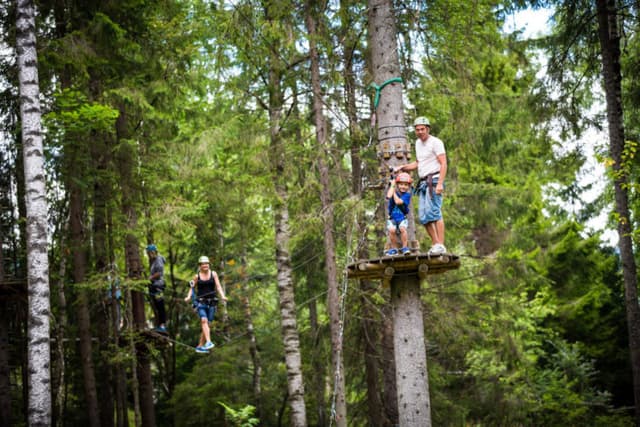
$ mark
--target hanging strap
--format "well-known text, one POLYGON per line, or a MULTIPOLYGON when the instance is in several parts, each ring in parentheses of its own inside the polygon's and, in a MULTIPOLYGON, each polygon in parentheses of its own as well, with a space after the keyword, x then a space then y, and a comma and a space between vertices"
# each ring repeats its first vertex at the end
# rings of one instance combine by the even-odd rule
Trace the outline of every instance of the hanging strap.
POLYGON ((369 87, 373 87, 375 89, 374 106, 374 113, 377 108, 380 99, 381 91, 386 85, 393 83, 402 83, 402 78, 398 77, 394 77, 384 82, 380 85, 378 86, 375 82, 370 84, 369 87))

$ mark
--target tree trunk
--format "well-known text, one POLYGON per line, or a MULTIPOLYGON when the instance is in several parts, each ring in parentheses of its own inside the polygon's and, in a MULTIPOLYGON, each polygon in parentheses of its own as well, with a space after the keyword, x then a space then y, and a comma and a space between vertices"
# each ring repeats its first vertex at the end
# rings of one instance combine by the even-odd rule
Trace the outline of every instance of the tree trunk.
MULTIPOLYGON (((10 364, 9 327, 10 323, 9 314, 9 302, 5 297, 0 302, 0 426, 11 427, 11 401, 10 378, 10 364)), ((4 279, 3 275, 0 271, 0 284, 4 279)))
POLYGON ((323 111, 324 100, 322 92, 319 59, 316 40, 318 36, 316 16, 322 16, 322 12, 315 12, 315 7, 322 10, 324 6, 322 2, 319 6, 315 0, 307 0, 305 10, 305 19, 308 32, 309 51, 311 63, 311 78, 313 97, 313 117, 318 153, 317 163, 320 177, 321 191, 320 196, 322 208, 323 230, 323 238, 325 253, 325 267, 327 275, 327 309, 329 316, 333 377, 334 382, 333 391, 334 404, 332 403, 333 414, 337 427, 345 427, 347 423, 347 409, 346 405, 344 369, 342 355, 342 323, 340 317, 340 303, 335 255, 334 226, 334 217, 333 204, 330 193, 330 179, 326 159, 329 149, 326 120, 323 111))
POLYGON ((603 74, 606 99, 610 150, 610 154, 613 160, 615 200, 615 209, 618 216, 618 224, 619 246, 622 265, 625 290, 625 301, 634 393, 636 426, 640 426, 640 308, 638 303, 636 262, 634 257, 628 191, 629 182, 628 173, 630 165, 624 164, 625 138, 621 89, 620 38, 615 0, 596 0, 599 27, 598 29, 603 66, 603 74))
MULTIPOLYGON (((140 394, 138 376, 138 360, 135 358, 131 358, 131 383, 134 411, 134 427, 140 427, 142 424, 141 406, 140 399, 140 394)), ((133 330, 135 328, 134 322, 133 293, 130 289, 127 289, 125 298, 127 302, 126 310, 127 316, 127 321, 128 325, 132 330, 128 335, 128 348, 131 354, 136 354, 136 347, 133 330)))
POLYGON ((61 233, 62 237, 59 244, 60 252, 59 276, 57 290, 59 315, 57 320, 56 339, 57 362, 55 371, 58 375, 56 392, 55 393, 57 411, 54 425, 64 426, 64 410, 66 398, 66 375, 65 352, 64 339, 68 323, 67 310, 67 304, 65 290, 66 266, 67 258, 64 254, 67 247, 64 242, 66 237, 66 231, 62 230, 61 233))
MULTIPOLYGON (((107 202, 110 198, 110 194, 107 176, 109 153, 106 137, 98 136, 91 146, 91 157, 95 173, 93 185, 93 245, 95 257, 95 271, 105 280, 107 273, 110 269, 109 262, 107 240, 107 202)), ((96 319, 99 325, 105 325, 98 328, 99 342, 98 346, 100 355, 97 368, 98 386, 100 421, 101 427, 112 427, 114 423, 114 388, 119 382, 114 380, 117 362, 110 363, 109 350, 110 346, 116 344, 118 329, 113 329, 110 320, 110 309, 112 304, 101 304, 103 309, 98 311, 96 319)), ((118 304, 114 293, 107 302, 118 304)), ((98 82, 89 85, 93 88, 99 87, 98 82)), ((101 297, 105 294, 101 292, 101 297)))
POLYGON ((328 424, 327 419, 325 395, 326 386, 325 379, 326 375, 325 360, 321 350, 321 340, 322 334, 318 319, 317 304, 316 299, 312 299, 308 304, 309 316, 309 325, 312 336, 312 346, 311 363, 314 374, 312 378, 312 387, 316 402, 317 426, 324 426, 328 424))
MULTIPOLYGON (((394 349, 398 400, 399 426, 431 426, 431 420, 428 382, 420 290, 420 280, 415 276, 394 277, 391 282, 394 330, 394 349)), ((397 50, 397 40, 395 20, 391 0, 369 0, 369 33, 371 53, 371 69, 377 88, 378 105, 374 105, 378 129, 379 154, 381 159, 380 170, 388 175, 389 168, 408 162, 409 147, 407 143, 402 102, 402 85, 394 81, 400 74, 397 50)), ((412 208, 408 216, 408 237, 412 246, 417 246, 415 242, 415 228, 412 208)))
MULTIPOLYGON (((348 120, 349 134, 351 142, 351 154, 352 194, 361 197, 363 192, 362 183, 362 170, 361 147, 364 139, 358 123, 356 97, 356 83, 354 65, 354 59, 357 42, 353 28, 353 22, 351 21, 350 10, 351 0, 340 0, 340 8, 343 56, 342 58, 344 73, 345 108, 348 120)), ((360 230, 363 224, 358 224, 360 230)))
POLYGON ((382 352, 381 357, 383 373, 383 404, 385 417, 389 423, 388 425, 394 426, 398 425, 398 394, 397 392, 398 386, 396 382, 396 363, 394 347, 394 317, 392 307, 386 305, 382 310, 382 345, 381 343, 382 352))
POLYGON ((415 277, 395 276, 392 280, 392 299, 394 322, 394 347, 404 351, 395 351, 395 359, 397 368, 396 379, 398 395, 399 421, 399 426, 431 426, 430 408, 426 352, 424 342, 424 330, 422 305, 419 295, 419 287, 415 286, 415 277))
POLYGON ((47 208, 43 146, 41 126, 41 112, 39 100, 40 96, 37 63, 35 19, 36 12, 33 0, 19 0, 17 4, 16 35, 16 44, 19 86, 26 202, 27 270, 28 274, 29 304, 28 330, 29 392, 28 417, 30 427, 49 426, 52 419, 50 361, 50 329, 49 272, 47 248, 47 208))
MULTIPOLYGON (((285 143, 281 131, 284 100, 282 81, 286 67, 280 56, 281 41, 278 37, 272 40, 273 44, 269 50, 269 98, 268 105, 270 136, 270 170, 277 200, 274 207, 274 218, 278 292, 288 385, 288 400, 291 411, 291 425, 295 427, 307 427, 307 422, 299 336, 297 326, 297 312, 295 303, 289 242, 290 238, 287 181, 285 174, 285 143)), ((272 25, 284 21, 283 13, 289 13, 288 10, 275 2, 264 1, 263 4, 266 22, 272 25)))
POLYGON ((253 392, 256 409, 256 417, 261 420, 264 413, 262 406, 262 392, 261 388, 262 370, 262 366, 251 312, 250 302, 248 296, 248 290, 246 272, 246 256, 243 252, 241 264, 241 282, 243 294, 242 303, 249 341, 249 349, 253 365, 253 392))
MULTIPOLYGON (((136 184, 138 180, 134 172, 135 161, 138 157, 136 151, 124 140, 128 137, 127 124, 127 113, 122 106, 116 125, 118 140, 123 142, 119 144, 118 161, 120 168, 120 181, 122 196, 122 209, 123 215, 126 220, 125 228, 127 231, 124 237, 126 270, 128 274, 128 278, 134 280, 141 280, 143 276, 143 271, 139 248, 139 242, 134 232, 138 227, 136 203, 140 196, 136 184)), ((141 340, 135 345, 137 362, 136 368, 139 391, 139 398, 141 418, 141 426, 146 427, 155 427, 155 414, 153 400, 153 387, 149 355, 146 343, 141 340)), ((134 329, 138 332, 143 331, 146 327, 144 295, 141 291, 131 291, 132 320, 134 329)))
MULTIPOLYGON (((88 290, 79 288, 77 294, 77 317, 81 365, 83 376, 84 396, 90 427, 100 427, 100 423, 94 366, 92 354, 92 341, 90 320, 88 290)), ((71 172, 72 176, 68 181, 68 189, 70 193, 70 212, 71 250, 73 257, 73 275, 75 283, 84 283, 86 276, 87 258, 85 244, 83 222, 83 200, 80 187, 73 182, 82 177, 74 177, 74 172, 71 172)))
MULTIPOLYGON (((0 425, 10 427, 11 425, 11 401, 10 378, 11 369, 10 368, 10 352, 9 337, 10 325, 9 302, 7 298, 0 299, 0 425)), ((3 250, 0 249, 0 285, 4 283, 5 278, 3 250)), ((0 227, 0 248, 4 248, 4 241, 2 233, 2 227, 0 227)))
POLYGON ((375 311, 372 307, 367 297, 374 289, 372 282, 365 280, 360 281, 361 291, 361 300, 362 312, 361 331, 364 349, 365 378, 367 386, 367 416, 369 425, 375 427, 380 427, 388 425, 383 409, 384 408, 379 385, 379 375, 380 365, 378 361, 384 351, 379 352, 380 333, 375 320, 375 311))
MULTIPOLYGON (((344 70, 346 110, 347 114, 351 146, 352 195, 363 198, 363 165, 361 157, 361 148, 365 140, 364 135, 358 123, 356 99, 356 83, 354 67, 354 60, 357 43, 356 34, 353 30, 353 24, 350 12, 351 1, 347 0, 340 1, 343 55, 342 59, 344 70)), ((363 297, 361 305, 362 309, 362 325, 361 330, 364 347, 365 376, 367 385, 367 396, 368 418, 370 426, 384 426, 393 425, 387 416, 385 409, 389 406, 396 408, 396 399, 381 399, 379 373, 381 364, 379 362, 381 356, 379 351, 381 335, 375 321, 375 311, 368 302, 365 296, 373 289, 372 282, 363 279, 359 283, 363 297)), ((394 360, 392 356, 386 356, 391 360, 384 360, 382 366, 384 370, 394 372, 392 388, 395 392, 395 371, 394 360)), ((368 224, 362 216, 358 217, 356 235, 361 236, 366 233, 368 224)), ((370 249, 359 242, 356 249, 358 259, 366 259, 370 249)), ((383 354, 392 355, 393 346, 387 354, 383 348, 383 354)), ((388 393, 395 397, 395 393, 388 393)))

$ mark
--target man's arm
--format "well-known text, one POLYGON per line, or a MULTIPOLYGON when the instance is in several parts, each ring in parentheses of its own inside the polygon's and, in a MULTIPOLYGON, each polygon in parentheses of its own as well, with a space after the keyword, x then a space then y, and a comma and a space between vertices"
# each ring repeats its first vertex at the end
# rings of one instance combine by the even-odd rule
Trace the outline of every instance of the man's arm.
POLYGON ((418 165, 418 161, 417 160, 403 165, 398 166, 394 168, 394 171, 398 172, 399 171, 409 171, 417 169, 418 165))

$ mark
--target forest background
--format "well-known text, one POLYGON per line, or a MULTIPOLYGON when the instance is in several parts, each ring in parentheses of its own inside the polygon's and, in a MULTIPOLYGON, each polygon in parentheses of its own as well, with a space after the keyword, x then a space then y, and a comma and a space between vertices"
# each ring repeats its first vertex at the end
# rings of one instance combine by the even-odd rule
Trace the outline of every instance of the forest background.
MULTIPOLYGON (((54 425, 137 425, 182 426, 251 424, 299 426, 292 401, 302 399, 308 425, 330 426, 337 393, 331 309, 339 308, 347 425, 395 425, 397 421, 389 290, 378 283, 348 281, 338 273, 339 294, 330 291, 327 265, 334 261, 338 272, 359 257, 378 257, 384 248, 382 194, 389 176, 379 168, 379 151, 372 119, 376 94, 384 104, 384 88, 377 94, 370 67, 367 1, 103 1, 37 1, 37 45, 46 161, 49 235, 52 417, 54 425), (213 328, 217 349, 205 357, 192 351, 200 330, 190 305, 183 301, 199 255, 210 256, 229 297, 213 328), (151 307, 143 301, 148 273, 143 248, 154 242, 166 260, 169 341, 140 331, 153 326, 151 307), (319 60, 326 143, 318 143, 310 62, 319 60), (292 350, 300 353, 301 394, 290 395, 291 367, 285 358, 292 350), (336 252, 327 251, 325 227, 329 222, 336 252)), ((613 211, 616 175, 606 136, 607 123, 594 1, 394 1, 408 140, 414 139, 410 124, 417 115, 426 115, 447 148, 449 170, 444 208, 449 250, 462 258, 461 269, 425 280, 422 291, 433 425, 634 425, 634 395, 620 251, 586 222, 613 211), (551 11, 548 34, 531 38, 506 24, 518 10, 542 6, 551 11), (593 181, 588 148, 607 173, 593 181), (596 184, 605 190, 593 200, 584 196, 596 184)), ((1 191, 0 425, 27 425, 28 389, 25 204, 15 43, 15 3, 1 0, 2 38, 0 107, 2 111, 1 191)), ((635 152, 638 139, 638 3, 616 1, 621 33, 622 101, 626 134, 623 167, 628 175, 631 238, 636 241, 635 152)), ((606 220, 615 230, 622 217, 611 212, 606 220)), ((425 232, 418 230, 423 251, 429 244, 425 232)))

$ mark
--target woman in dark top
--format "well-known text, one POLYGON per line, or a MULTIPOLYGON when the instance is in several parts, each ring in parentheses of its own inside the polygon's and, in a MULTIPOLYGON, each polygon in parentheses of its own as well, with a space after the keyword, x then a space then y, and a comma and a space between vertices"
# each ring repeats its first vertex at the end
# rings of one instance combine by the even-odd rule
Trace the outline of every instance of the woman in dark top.
POLYGON ((190 283, 190 288, 185 301, 191 300, 195 289, 195 306, 199 317, 202 330, 196 352, 201 353, 208 353, 210 349, 214 347, 210 337, 210 324, 214 319, 219 298, 226 302, 227 299, 220 283, 217 273, 210 269, 209 257, 203 256, 199 257, 199 270, 190 283))

